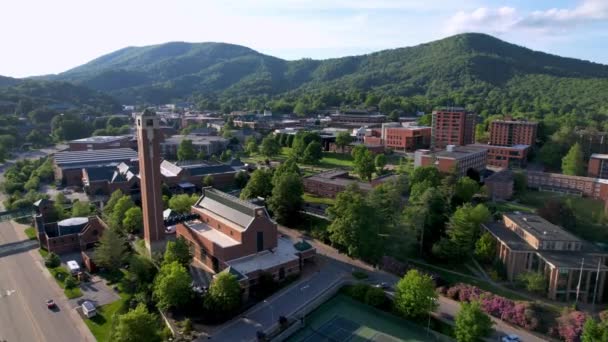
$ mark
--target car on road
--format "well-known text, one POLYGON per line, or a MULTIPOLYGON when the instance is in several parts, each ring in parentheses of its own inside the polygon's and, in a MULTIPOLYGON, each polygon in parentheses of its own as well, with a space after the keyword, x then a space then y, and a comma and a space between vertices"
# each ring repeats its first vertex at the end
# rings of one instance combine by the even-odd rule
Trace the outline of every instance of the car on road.
POLYGON ((504 336, 501 338, 501 342, 521 342, 521 338, 517 335, 513 334, 509 334, 509 335, 504 336))
POLYGON ((51 299, 50 299, 46 301, 46 304, 48 309, 55 309, 56 307, 56 303, 51 299))
POLYGON ((378 288, 383 289, 389 289, 389 285, 385 282, 382 282, 380 283, 375 284, 372 286, 378 288))

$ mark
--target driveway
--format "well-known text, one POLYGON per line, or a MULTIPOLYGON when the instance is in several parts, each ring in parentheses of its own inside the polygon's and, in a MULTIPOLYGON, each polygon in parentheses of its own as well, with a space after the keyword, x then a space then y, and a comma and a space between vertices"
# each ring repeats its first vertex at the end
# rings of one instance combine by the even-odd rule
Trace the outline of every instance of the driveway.
POLYGON ((83 296, 78 298, 70 299, 69 302, 71 307, 78 307, 85 301, 90 301, 94 303, 96 307, 111 303, 120 299, 120 297, 110 286, 106 285, 105 281, 97 276, 93 276, 91 281, 81 284, 80 286, 83 296))

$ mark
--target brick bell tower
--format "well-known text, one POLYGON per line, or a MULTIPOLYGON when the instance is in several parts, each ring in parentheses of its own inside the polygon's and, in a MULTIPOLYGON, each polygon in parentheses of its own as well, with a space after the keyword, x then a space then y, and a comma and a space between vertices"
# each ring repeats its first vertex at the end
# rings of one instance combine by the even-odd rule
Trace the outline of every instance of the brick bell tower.
POLYGON ((144 235, 145 245, 151 255, 157 252, 163 252, 165 248, 165 239, 164 224, 162 214, 163 209, 162 200, 160 166, 161 161, 160 150, 160 138, 159 121, 156 115, 153 111, 146 109, 144 112, 136 116, 136 125, 138 145, 139 170, 140 174, 142 211, 143 217, 144 235))

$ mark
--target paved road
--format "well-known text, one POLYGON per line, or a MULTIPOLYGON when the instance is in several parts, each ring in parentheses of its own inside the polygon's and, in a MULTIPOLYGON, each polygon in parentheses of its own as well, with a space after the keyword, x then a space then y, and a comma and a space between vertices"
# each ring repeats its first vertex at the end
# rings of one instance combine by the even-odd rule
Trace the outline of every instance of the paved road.
MULTIPOLYGON (((0 257, 0 341, 17 342, 47 341, 51 342, 62 341, 96 341, 82 320, 74 310, 70 309, 66 298, 49 274, 43 267, 40 258, 35 257, 36 250, 21 252, 0 257), (51 297, 58 305, 58 309, 55 313, 46 308, 45 301, 51 297)), ((0 226, 0 245, 17 242, 24 237, 18 235, 10 222, 2 222, 0 226)))

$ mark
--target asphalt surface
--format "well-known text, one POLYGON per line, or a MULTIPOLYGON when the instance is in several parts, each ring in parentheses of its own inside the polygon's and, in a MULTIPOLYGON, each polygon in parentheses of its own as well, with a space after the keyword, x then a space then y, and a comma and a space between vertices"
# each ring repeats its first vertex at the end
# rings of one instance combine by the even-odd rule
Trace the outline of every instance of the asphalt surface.
MULTIPOLYGON (((6 254, 0 257, 0 341, 15 342, 50 341, 48 342, 96 341, 75 310, 71 309, 64 294, 45 269, 41 259, 35 256, 36 250, 22 251, 18 250, 11 254, 6 254), (46 307, 47 299, 53 299, 57 304, 57 308, 54 312, 46 307)), ((2 222, 0 226, 0 246, 20 241, 24 238, 18 235, 10 222, 2 222)))

